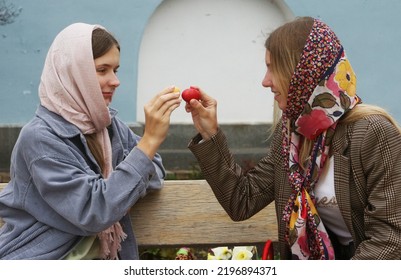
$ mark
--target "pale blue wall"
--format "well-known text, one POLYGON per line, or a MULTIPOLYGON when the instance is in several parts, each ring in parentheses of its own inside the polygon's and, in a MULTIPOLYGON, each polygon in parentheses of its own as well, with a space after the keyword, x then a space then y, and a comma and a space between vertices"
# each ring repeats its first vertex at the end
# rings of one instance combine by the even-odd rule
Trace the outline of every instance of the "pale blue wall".
POLYGON ((122 83, 118 91, 118 95, 112 105, 119 109, 121 117, 128 122, 134 122, 136 115, 136 101, 137 57, 143 30, 149 17, 161 2, 161 0, 71 0, 66 1, 58 0, 6 0, 6 3, 14 4, 15 8, 21 7, 22 11, 12 24, 0 26, 0 126, 5 124, 20 125, 26 123, 33 115, 39 102, 37 90, 43 65, 47 51, 53 39, 61 29, 74 22, 98 23, 104 26, 114 33, 119 40, 122 48, 120 73, 119 77, 122 83))
MULTIPOLYGON (((69 24, 77 21, 102 24, 114 33, 122 45, 121 67, 119 76, 122 84, 118 91, 118 95, 112 105, 120 110, 120 118, 129 123, 135 122, 136 111, 135 100, 136 96, 138 51, 142 34, 147 21, 162 0, 71 0, 67 1, 33 0, 5 0, 23 9, 21 13, 12 24, 0 26, 0 125, 22 125, 32 117, 38 103, 37 89, 43 64, 48 47, 56 34, 69 24)), ((401 77, 401 53, 399 49, 401 38, 401 19, 398 15, 401 10, 401 0, 387 0, 383 1, 367 0, 284 0, 295 15, 308 15, 321 18, 331 26, 340 37, 358 77, 358 92, 366 103, 375 103, 386 108, 401 122, 398 81, 401 77)))

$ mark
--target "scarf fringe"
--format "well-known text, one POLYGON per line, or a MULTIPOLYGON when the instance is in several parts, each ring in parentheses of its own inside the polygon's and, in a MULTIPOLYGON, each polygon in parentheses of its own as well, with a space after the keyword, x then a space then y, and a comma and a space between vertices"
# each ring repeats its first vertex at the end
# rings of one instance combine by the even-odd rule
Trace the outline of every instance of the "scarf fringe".
POLYGON ((121 242, 126 239, 127 235, 123 230, 119 222, 118 222, 113 225, 107 229, 99 233, 98 235, 100 242, 100 255, 102 259, 110 260, 114 260, 118 259, 118 253, 121 249, 121 242))

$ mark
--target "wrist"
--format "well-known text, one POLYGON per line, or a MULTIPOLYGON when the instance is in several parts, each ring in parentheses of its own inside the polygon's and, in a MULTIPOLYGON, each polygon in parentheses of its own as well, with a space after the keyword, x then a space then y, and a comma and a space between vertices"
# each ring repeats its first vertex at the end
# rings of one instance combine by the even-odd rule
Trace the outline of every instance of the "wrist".
POLYGON ((218 128, 212 130, 208 130, 210 131, 200 133, 202 137, 203 140, 205 141, 210 139, 215 135, 217 134, 218 130, 218 128))
POLYGON ((151 159, 153 159, 160 145, 160 141, 156 141, 150 137, 146 137, 145 134, 138 143, 137 145, 137 149, 138 148, 151 159))

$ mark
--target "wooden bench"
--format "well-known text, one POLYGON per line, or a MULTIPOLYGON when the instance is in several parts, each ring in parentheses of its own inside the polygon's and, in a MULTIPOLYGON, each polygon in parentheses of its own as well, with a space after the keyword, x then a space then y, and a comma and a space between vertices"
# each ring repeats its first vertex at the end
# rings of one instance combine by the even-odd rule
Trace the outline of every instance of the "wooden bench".
MULTIPOLYGON (((205 180, 166 180, 164 188, 159 191, 152 192, 135 204, 131 211, 132 222, 139 246, 147 248, 158 247, 178 247, 185 246, 189 247, 210 246, 249 245, 263 244, 267 240, 277 241, 277 225, 274 207, 273 203, 251 218, 245 221, 237 222, 232 221, 218 202, 208 184, 205 180)), ((4 188, 6 184, 0 184, 0 191, 4 188)))

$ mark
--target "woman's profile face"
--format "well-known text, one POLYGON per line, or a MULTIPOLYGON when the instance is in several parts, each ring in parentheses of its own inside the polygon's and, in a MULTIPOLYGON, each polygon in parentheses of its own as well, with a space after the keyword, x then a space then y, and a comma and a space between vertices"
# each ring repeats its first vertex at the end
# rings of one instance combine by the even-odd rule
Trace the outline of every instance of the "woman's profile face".
POLYGON ((279 87, 277 82, 277 78, 273 72, 271 71, 270 64, 271 59, 270 55, 270 51, 266 50, 265 59, 266 66, 267 68, 266 73, 262 82, 263 87, 270 88, 272 93, 274 94, 274 98, 277 103, 278 103, 278 107, 283 111, 286 109, 287 103, 287 94, 283 92, 280 92, 279 87))
POLYGON ((107 106, 111 103, 115 90, 120 84, 120 82, 116 74, 120 64, 120 52, 116 46, 113 46, 107 53, 99 57, 94 60, 97 77, 100 85, 103 96, 107 106))

